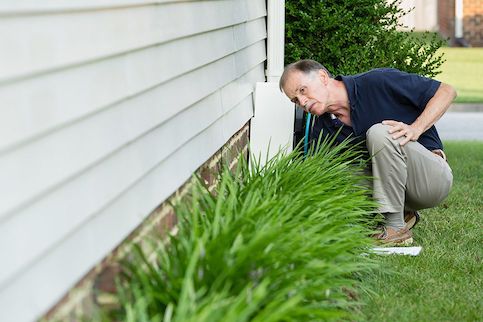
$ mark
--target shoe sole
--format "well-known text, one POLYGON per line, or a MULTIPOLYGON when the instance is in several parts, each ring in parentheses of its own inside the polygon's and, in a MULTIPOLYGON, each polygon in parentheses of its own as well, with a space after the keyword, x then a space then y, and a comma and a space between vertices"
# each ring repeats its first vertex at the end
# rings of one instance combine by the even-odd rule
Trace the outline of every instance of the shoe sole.
POLYGON ((412 245, 413 241, 413 240, 412 236, 411 238, 405 240, 397 244, 403 246, 408 246, 412 245))
POLYGON ((402 241, 395 241, 387 242, 383 242, 378 246, 383 247, 384 247, 405 246, 410 246, 412 245, 414 241, 412 237, 409 238, 402 241))

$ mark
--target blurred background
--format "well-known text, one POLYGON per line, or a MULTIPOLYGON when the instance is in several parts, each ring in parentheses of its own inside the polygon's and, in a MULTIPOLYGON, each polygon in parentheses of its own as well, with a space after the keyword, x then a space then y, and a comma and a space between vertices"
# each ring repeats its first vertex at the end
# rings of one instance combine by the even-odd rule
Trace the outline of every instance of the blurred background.
POLYGON ((400 18, 401 24, 408 27, 403 30, 414 29, 414 37, 420 37, 426 32, 434 33, 447 41, 447 45, 439 49, 444 56, 445 60, 441 67, 441 73, 434 78, 452 85, 457 89, 458 95, 448 114, 444 115, 437 125, 441 136, 443 140, 460 139, 483 140, 483 108, 483 0, 405 0, 400 3, 401 7, 411 12, 400 18))

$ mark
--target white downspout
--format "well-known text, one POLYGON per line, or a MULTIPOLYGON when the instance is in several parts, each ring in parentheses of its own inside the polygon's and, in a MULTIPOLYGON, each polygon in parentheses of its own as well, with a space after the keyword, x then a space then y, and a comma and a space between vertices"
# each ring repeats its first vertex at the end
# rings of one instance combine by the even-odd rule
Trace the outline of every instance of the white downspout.
POLYGON ((284 26, 285 22, 285 11, 284 0, 268 0, 267 9, 267 68, 266 72, 267 82, 278 82, 284 67, 284 36, 285 30, 284 26))
POLYGON ((455 37, 456 39, 461 38, 463 38, 463 0, 455 0, 455 37))

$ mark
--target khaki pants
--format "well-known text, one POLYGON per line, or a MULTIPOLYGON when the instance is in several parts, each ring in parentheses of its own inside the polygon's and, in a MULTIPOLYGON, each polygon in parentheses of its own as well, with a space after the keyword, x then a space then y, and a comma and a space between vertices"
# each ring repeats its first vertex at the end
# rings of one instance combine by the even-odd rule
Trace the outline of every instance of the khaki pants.
POLYGON ((409 142, 404 146, 400 146, 399 141, 403 138, 396 140, 392 139, 392 134, 387 133, 390 127, 379 123, 371 127, 366 133, 366 142, 368 150, 372 157, 372 170, 374 194, 374 198, 380 204, 379 213, 400 213, 404 210, 416 210, 435 207, 447 197, 451 188, 453 179, 452 170, 444 159, 428 150, 418 142, 409 142))

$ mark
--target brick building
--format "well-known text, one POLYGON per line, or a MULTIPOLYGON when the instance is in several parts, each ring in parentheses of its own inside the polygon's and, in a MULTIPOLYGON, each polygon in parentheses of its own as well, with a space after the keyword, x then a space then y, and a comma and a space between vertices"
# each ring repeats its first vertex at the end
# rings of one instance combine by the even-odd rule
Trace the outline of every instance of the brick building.
POLYGON ((439 32, 444 36, 450 38, 452 43, 456 45, 466 45, 474 47, 483 46, 483 0, 439 0, 437 10, 439 32))

